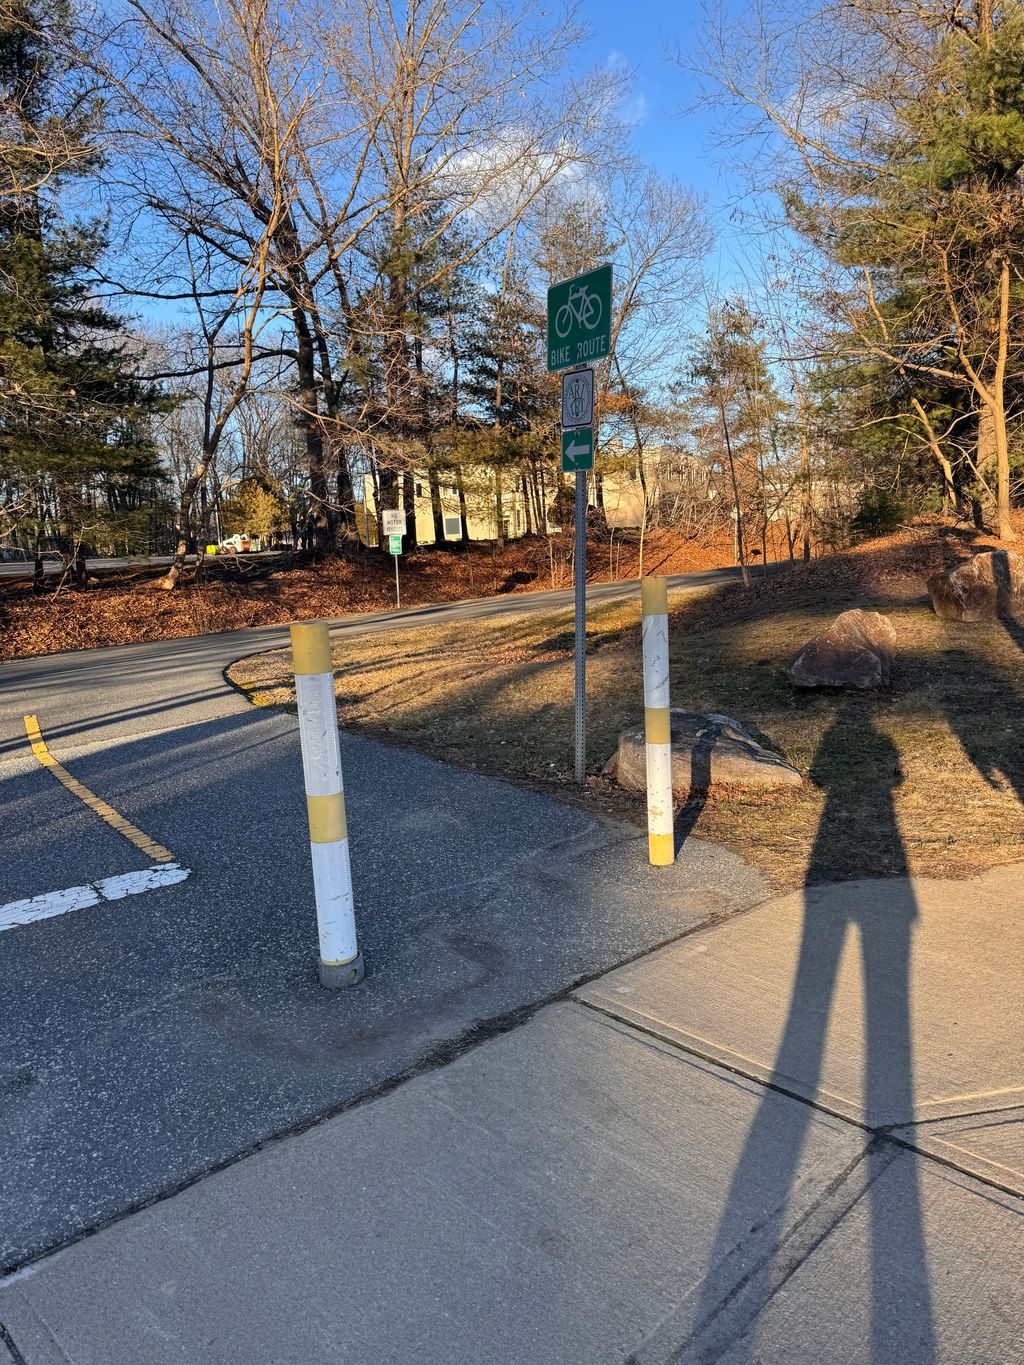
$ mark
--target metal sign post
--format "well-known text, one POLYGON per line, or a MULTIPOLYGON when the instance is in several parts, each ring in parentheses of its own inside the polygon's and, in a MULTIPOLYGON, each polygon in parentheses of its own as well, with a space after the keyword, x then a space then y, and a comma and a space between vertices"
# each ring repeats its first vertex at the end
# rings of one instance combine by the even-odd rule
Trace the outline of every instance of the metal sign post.
POLYGON ((575 749, 575 781, 583 786, 586 775, 586 546, 587 472, 580 470, 575 473, 575 530, 574 585, 575 618, 574 625, 575 699, 574 711, 575 749))
POLYGON ((396 607, 400 608, 399 558, 402 552, 402 540, 401 535, 389 535, 389 553, 393 556, 394 560, 396 591, 396 607))
POLYGON ((396 607, 400 609, 399 557, 402 552, 402 538, 406 532, 406 515, 403 509, 390 509, 384 511, 382 515, 382 532, 389 536, 389 552, 394 558, 396 593, 396 607))
POLYGON ((582 785, 586 777, 586 548, 587 478, 594 465, 594 372, 590 364, 609 355, 611 334, 612 268, 608 263, 576 277, 551 285, 547 297, 547 371, 570 370, 562 378, 561 425, 562 472, 575 475, 574 632, 575 681, 575 780, 582 785))
MULTIPOLYGON (((587 481, 594 464, 593 428, 587 426, 562 430, 562 471, 575 475, 575 551, 574 556, 575 624, 574 639, 575 679, 575 780, 582 785, 586 780, 586 549, 587 481)), ((569 379, 583 373, 588 374, 592 395, 593 370, 569 372, 564 378, 569 379)), ((592 400, 587 410, 589 418, 593 418, 592 400)))

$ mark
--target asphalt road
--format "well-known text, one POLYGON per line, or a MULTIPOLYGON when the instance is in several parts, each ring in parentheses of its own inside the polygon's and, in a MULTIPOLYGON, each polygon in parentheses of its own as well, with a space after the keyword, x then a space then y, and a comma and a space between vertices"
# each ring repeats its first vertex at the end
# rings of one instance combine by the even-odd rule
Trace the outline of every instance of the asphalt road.
MULTIPOLYGON (((88 558, 86 564, 90 572, 104 572, 134 566, 157 566, 172 563, 172 556, 146 556, 129 558, 119 557, 108 557, 88 558)), ((27 579, 32 577, 34 569, 34 562, 31 558, 26 560, 0 560, 0 579, 27 579)), ((48 576, 59 573, 63 566, 61 558, 44 557, 44 574, 48 576)), ((195 556, 189 556, 189 561, 194 560, 195 556)))
MULTIPOLYGON (((37 712, 48 736, 63 741, 64 746, 107 741, 247 711, 248 703, 224 682, 224 669, 246 654, 287 646, 288 626, 271 626, 210 635, 49 655, 0 664, 0 763, 24 749, 23 715, 37 712)), ((483 619, 572 606, 572 589, 519 594, 342 617, 330 623, 335 636, 361 635, 416 626, 483 619)), ((696 589, 736 579, 738 570, 724 569, 669 578, 672 589, 696 589)), ((638 593, 636 581, 589 584, 588 603, 596 604, 638 593)))
MULTIPOLYGON (((505 1027, 545 1000, 691 927, 764 897, 764 882, 738 858, 692 841, 667 879, 648 868, 645 836, 537 795, 394 748, 345 736, 343 750, 360 940, 368 965, 368 980, 353 993, 324 992, 317 984, 315 925, 297 728, 291 716, 252 709, 222 678, 223 667, 245 653, 286 643, 284 627, 33 659, 1 667, 0 921, 3 907, 145 871, 150 861, 39 765, 25 741, 22 716, 35 712, 54 756, 96 795, 166 848, 189 875, 185 881, 0 930, 0 1151, 0 1274, 52 1248, 409 1073, 456 1054, 465 1041, 505 1027)), ((339 632, 381 630, 567 605, 569 593, 542 593, 356 618, 336 623, 339 632)), ((636 591, 619 583, 595 587, 591 601, 636 591)), ((693 586, 729 578, 718 573, 681 581, 693 586)))

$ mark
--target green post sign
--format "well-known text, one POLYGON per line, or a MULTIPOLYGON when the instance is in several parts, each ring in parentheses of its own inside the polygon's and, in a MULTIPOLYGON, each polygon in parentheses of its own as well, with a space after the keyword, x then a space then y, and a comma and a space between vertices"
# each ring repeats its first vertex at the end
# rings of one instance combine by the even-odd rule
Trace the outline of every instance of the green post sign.
POLYGON ((389 536, 389 554, 396 556, 402 554, 402 539, 401 535, 393 534, 389 536))
POLYGON ((547 367, 549 372, 596 361, 608 355, 610 350, 611 325, 612 265, 606 264, 569 280, 557 283, 549 288, 547 298, 547 367))
POLYGON ((594 452, 593 429, 588 427, 563 430, 561 437, 562 459, 562 473, 586 472, 594 468, 594 452))

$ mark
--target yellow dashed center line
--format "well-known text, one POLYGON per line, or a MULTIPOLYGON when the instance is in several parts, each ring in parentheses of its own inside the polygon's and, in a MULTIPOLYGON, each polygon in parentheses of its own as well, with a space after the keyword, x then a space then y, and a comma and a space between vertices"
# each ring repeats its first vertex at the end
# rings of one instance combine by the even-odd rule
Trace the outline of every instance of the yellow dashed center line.
POLYGON ((36 715, 26 715, 23 721, 34 754, 42 766, 47 767, 63 785, 137 848, 156 862, 175 862, 174 856, 164 847, 149 837, 76 779, 51 755, 43 739, 36 715))

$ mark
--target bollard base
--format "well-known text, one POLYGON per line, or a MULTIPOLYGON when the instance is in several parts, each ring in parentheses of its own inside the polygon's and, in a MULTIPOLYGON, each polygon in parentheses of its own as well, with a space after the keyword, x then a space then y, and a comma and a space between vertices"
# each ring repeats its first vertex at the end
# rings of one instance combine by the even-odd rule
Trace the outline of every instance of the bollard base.
POLYGON ((319 978, 321 986, 325 988, 339 988, 357 985, 365 978, 365 968, 362 954, 358 953, 356 957, 344 963, 326 963, 321 960, 319 967, 319 978))

